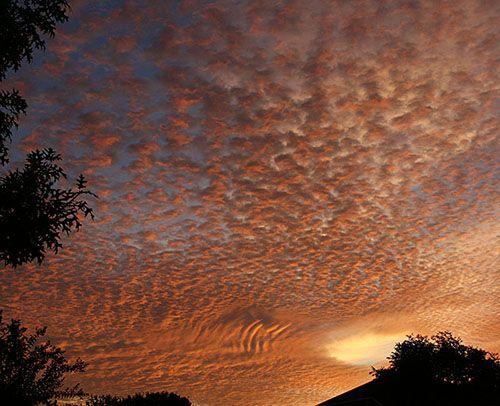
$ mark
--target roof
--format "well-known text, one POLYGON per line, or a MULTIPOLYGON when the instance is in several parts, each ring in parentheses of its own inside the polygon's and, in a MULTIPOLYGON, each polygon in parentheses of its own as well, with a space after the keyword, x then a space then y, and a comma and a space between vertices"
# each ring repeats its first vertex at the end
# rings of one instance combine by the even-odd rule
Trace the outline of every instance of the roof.
POLYGON ((428 406, 440 405, 469 406, 474 405, 489 406, 498 405, 498 399, 497 392, 491 390, 486 392, 471 388, 462 388, 451 385, 435 386, 429 386, 421 385, 415 382, 411 385, 405 385, 397 382, 387 383, 374 380, 363 385, 357 387, 320 404, 318 406, 417 406, 425 405, 428 406))
POLYGON ((376 387, 376 383, 372 381, 357 387, 349 391, 337 396, 318 405, 319 406, 386 406, 376 399, 375 394, 377 392, 376 387))

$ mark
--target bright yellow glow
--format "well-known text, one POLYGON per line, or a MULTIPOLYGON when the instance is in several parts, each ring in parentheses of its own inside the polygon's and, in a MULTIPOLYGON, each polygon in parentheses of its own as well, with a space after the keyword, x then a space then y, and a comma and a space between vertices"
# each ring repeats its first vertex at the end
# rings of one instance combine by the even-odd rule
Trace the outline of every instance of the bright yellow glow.
POLYGON ((400 341, 404 338, 404 334, 393 335, 369 333, 364 333, 359 335, 351 336, 336 341, 328 347, 329 355, 343 362, 359 365, 365 365, 374 364, 384 360, 392 351, 396 342, 400 341))

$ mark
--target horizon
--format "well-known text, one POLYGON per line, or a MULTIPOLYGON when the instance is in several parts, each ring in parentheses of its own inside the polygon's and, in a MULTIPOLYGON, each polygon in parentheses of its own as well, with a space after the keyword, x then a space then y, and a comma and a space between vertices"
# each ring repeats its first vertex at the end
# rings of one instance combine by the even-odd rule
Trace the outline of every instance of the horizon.
POLYGON ((51 146, 59 153, 71 181, 82 172, 99 199, 89 199, 97 217, 64 239, 60 252, 47 255, 43 264, 0 269, 0 306, 6 318, 19 318, 30 328, 45 326, 53 343, 65 349, 68 358, 82 357, 90 366, 76 379, 87 392, 120 394, 166 390, 188 397, 195 405, 314 405, 370 380, 370 366, 383 366, 395 343, 412 333, 431 335, 448 329, 469 344, 500 353, 499 212, 498 40, 499 2, 472 0, 450 2, 388 1, 200 1, 144 2, 132 0, 83 1, 72 1, 68 23, 57 25, 55 37, 17 72, 9 72, 4 87, 19 88, 29 104, 11 143, 12 168, 21 163, 28 150, 51 146))

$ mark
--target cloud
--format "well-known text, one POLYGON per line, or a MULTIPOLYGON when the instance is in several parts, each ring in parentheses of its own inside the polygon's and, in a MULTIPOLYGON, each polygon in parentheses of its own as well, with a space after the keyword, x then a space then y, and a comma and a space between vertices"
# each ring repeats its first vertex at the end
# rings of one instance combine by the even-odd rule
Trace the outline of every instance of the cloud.
POLYGON ((349 343, 364 337, 391 337, 406 332, 432 333, 446 328, 470 342, 498 352, 499 292, 495 262, 498 255, 498 131, 495 100, 498 85, 495 4, 482 1, 459 1, 450 6, 415 1, 373 2, 242 2, 183 2, 178 6, 157 3, 143 7, 134 1, 76 4, 69 24, 62 27, 36 65, 23 69, 14 79, 21 84, 31 106, 15 145, 20 150, 48 144, 62 153, 70 175, 85 172, 99 195, 97 219, 66 240, 66 247, 43 266, 1 272, 0 299, 7 316, 20 316, 31 325, 47 324, 56 342, 64 342, 70 355, 80 356, 91 363, 82 385, 89 391, 126 393, 132 390, 175 390, 202 404, 313 404, 369 379, 368 368, 335 360, 328 349, 336 339, 349 343))

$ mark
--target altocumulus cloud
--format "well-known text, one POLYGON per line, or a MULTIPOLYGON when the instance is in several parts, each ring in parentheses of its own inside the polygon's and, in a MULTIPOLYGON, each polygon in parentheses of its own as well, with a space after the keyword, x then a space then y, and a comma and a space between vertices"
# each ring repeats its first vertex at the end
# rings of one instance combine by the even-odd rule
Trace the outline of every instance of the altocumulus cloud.
MULTIPOLYGON (((7 315, 20 316, 31 325, 47 324, 54 339, 91 364, 83 383, 88 391, 176 390, 203 404, 313 404, 369 379, 367 368, 345 349, 370 344, 375 337, 390 341, 412 331, 428 333, 447 328, 478 345, 500 351, 498 263, 498 121, 494 104, 499 82, 497 65, 499 5, 497 1, 240 1, 191 2, 74 1, 70 22, 61 28, 37 62, 10 78, 22 88, 31 106, 15 143, 18 153, 37 145, 55 146, 62 153, 70 173, 85 172, 101 198, 96 202, 98 219, 68 240, 64 250, 42 267, 1 271, 0 298, 7 315)), ((382 351, 375 349, 369 363, 384 361, 382 351)))

